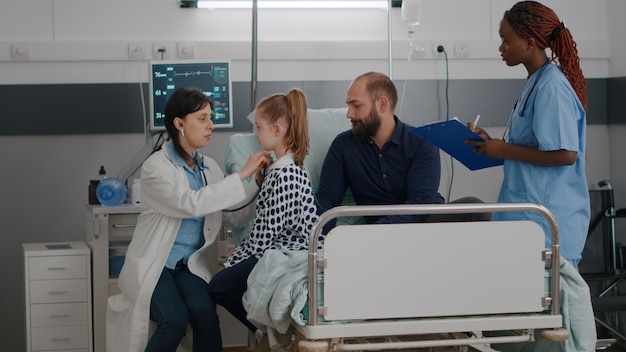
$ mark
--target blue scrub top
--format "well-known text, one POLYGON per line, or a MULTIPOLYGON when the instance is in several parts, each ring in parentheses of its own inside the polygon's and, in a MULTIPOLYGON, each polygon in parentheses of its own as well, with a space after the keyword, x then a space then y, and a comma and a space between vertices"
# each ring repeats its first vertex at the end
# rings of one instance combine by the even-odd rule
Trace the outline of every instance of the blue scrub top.
MULTIPOLYGON (((551 167, 539 166, 519 161, 506 159, 504 163, 504 178, 497 202, 530 202, 544 205, 551 211, 557 222, 560 236, 561 256, 571 261, 580 261, 587 234, 590 216, 588 187, 585 172, 586 114, 567 78, 555 64, 547 64, 543 69, 535 73, 529 78, 511 117, 509 143, 524 146, 537 146, 541 151, 566 150, 578 152, 574 165, 551 167)), ((546 233, 546 249, 551 247, 551 231, 546 221, 540 214, 532 212, 495 213, 493 220, 515 220, 526 219, 538 222, 546 233)))

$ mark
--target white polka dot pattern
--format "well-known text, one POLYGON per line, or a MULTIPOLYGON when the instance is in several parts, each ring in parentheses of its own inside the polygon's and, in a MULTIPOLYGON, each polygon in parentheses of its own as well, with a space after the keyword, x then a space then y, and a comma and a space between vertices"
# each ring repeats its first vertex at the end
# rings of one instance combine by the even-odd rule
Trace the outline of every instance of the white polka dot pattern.
POLYGON ((290 163, 279 168, 270 168, 264 179, 257 201, 254 224, 250 234, 229 258, 225 263, 226 267, 232 266, 252 256, 260 259, 266 250, 271 249, 308 250, 308 241, 313 224, 317 219, 315 202, 311 183, 307 172, 294 163, 290 163))

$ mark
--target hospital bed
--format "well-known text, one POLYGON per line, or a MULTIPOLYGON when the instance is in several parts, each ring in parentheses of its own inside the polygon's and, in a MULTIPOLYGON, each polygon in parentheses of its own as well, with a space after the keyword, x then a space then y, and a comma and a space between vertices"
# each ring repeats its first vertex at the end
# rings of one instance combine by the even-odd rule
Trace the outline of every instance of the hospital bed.
POLYGON ((269 335, 290 333, 295 327, 300 352, 389 350, 455 347, 460 351, 467 351, 469 346, 490 345, 497 351, 586 352, 596 350, 596 334, 588 286, 574 267, 560 257, 558 229, 550 212, 542 206, 530 203, 433 205, 353 206, 337 207, 322 214, 314 226, 309 251, 268 250, 250 273, 247 291, 243 299, 249 320, 269 335), (318 249, 316 239, 324 225, 338 217, 385 215, 477 213, 503 211, 534 211, 545 217, 552 231, 552 247, 546 250, 544 231, 533 221, 497 221, 385 224, 351 224, 337 226, 328 233, 322 249, 318 249))
MULTIPOLYGON (((297 330, 298 348, 302 351, 349 351, 430 348, 453 346, 461 351, 466 350, 468 345, 530 343, 539 338, 557 342, 566 340, 571 330, 563 328, 571 317, 563 317, 560 297, 569 293, 561 287, 564 264, 560 257, 558 229, 550 212, 542 206, 534 204, 514 204, 456 203, 438 205, 359 206, 350 205, 334 208, 321 215, 311 236, 309 253, 304 253, 304 289, 307 293, 305 308, 289 302, 290 329, 297 330), (552 248, 545 250, 545 234, 538 224, 528 221, 493 222, 489 221, 369 225, 360 220, 365 216, 395 214, 424 214, 477 213, 532 210, 546 217, 552 228, 552 248), (337 218, 337 226, 327 235, 322 252, 317 249, 317 236, 325 224, 337 218)), ((310 109, 308 113, 311 142, 311 152, 305 160, 315 190, 319 181, 319 173, 330 142, 340 132, 350 128, 345 109, 310 109)), ((233 134, 222 158, 226 173, 236 172, 259 146, 252 133, 233 134)), ((595 329, 587 285, 577 272, 569 271, 575 280, 582 281, 582 306, 572 310, 590 314, 590 326, 586 324, 582 340, 594 339, 586 345, 595 345, 595 329)), ((263 308, 277 315, 276 307, 268 304, 263 308)), ((354 204, 348 192, 342 204, 354 204)), ((537 352, 559 351, 538 348, 537 352)), ((295 292, 293 288, 282 291, 295 292)))
POLYGON ((557 227, 549 211, 544 207, 533 204, 448 204, 440 205, 352 206, 335 208, 323 214, 312 231, 308 261, 309 305, 305 325, 293 324, 300 334, 299 351, 354 351, 456 346, 463 350, 468 345, 533 341, 535 330, 541 329, 541 337, 553 341, 563 341, 568 338, 559 310, 559 295, 550 294, 559 291, 559 241, 557 227), (322 227, 336 217, 400 214, 429 214, 515 211, 535 211, 546 217, 552 228, 552 250, 544 249, 544 233, 539 225, 530 221, 428 223, 338 226, 327 234, 322 253, 318 250, 317 239, 322 227))

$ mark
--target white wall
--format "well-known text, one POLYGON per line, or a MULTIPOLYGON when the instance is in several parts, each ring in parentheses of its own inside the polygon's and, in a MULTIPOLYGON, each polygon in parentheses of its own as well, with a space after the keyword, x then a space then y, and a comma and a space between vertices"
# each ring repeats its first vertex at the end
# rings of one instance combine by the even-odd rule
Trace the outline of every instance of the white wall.
MULTIPOLYGON (((234 81, 249 81, 251 77, 251 13, 245 10, 227 10, 219 11, 180 9, 176 0, 48 0, 26 1, 0 0, 0 84, 147 82, 147 62, 128 60, 128 43, 142 45, 149 59, 153 42, 166 43, 171 58, 175 58, 177 44, 193 45, 196 57, 233 59, 234 81), (11 60, 11 44, 18 44, 29 49, 29 60, 11 60)), ((1 340, 5 350, 20 351, 25 347, 23 281, 21 267, 21 242, 84 240, 84 204, 87 199, 88 180, 95 177, 100 165, 105 165, 110 175, 115 175, 145 142, 141 134, 108 135, 0 136, 0 206, 1 235, 0 264, 7 274, 0 284, 1 340)), ((388 70, 387 13, 383 10, 312 10, 296 13, 285 10, 259 12, 259 81, 310 80, 349 80, 366 70, 388 70)), ((450 59, 450 79, 474 78, 479 79, 524 78, 524 70, 508 68, 499 60, 497 27, 502 13, 515 2, 510 0, 423 0, 422 23, 414 34, 418 44, 428 49, 425 57, 407 61, 407 33, 400 21, 400 9, 392 9, 393 79, 428 79, 445 77, 444 62, 431 58, 430 47, 434 41, 452 45, 456 41, 467 41, 470 46, 470 59, 450 59)), ((624 27, 619 16, 626 8, 621 0, 545 0, 564 19, 578 41, 584 72, 589 79, 626 75, 624 27)), ((626 200, 626 171, 614 151, 624 150, 624 128, 620 126, 590 126, 588 136, 588 177, 590 182, 610 177, 622 196, 617 202, 626 200)), ((491 202, 495 200, 501 177, 499 169, 470 173, 456 165, 452 199, 471 193, 491 202)), ((231 133, 218 132, 205 152, 218 160, 231 133)), ((5 125, 23 116, 0 116, 5 125)), ((442 178, 442 190, 446 190, 450 172, 446 171, 442 178)))

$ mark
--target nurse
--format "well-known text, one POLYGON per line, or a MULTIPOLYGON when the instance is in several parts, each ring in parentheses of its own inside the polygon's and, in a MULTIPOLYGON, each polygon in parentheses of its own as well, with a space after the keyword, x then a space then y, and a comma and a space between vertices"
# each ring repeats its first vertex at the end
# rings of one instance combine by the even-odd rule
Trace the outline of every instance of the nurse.
MULTIPOLYGON (((475 146, 475 152, 494 158, 504 159, 504 178, 497 202, 530 202, 544 205, 551 211, 557 220, 560 236, 561 255, 577 268, 586 239, 590 216, 588 188, 585 173, 585 137, 587 101, 586 82, 582 72, 575 43, 569 30, 551 9, 536 1, 521 1, 505 12, 498 29, 502 41, 499 48, 503 61, 510 67, 523 64, 529 74, 524 89, 514 106, 502 139, 491 138, 484 130, 469 123, 469 127, 485 138, 485 142, 465 141, 475 146), (552 51, 549 57, 546 52, 548 48, 552 51)), ((546 233, 546 249, 551 247, 551 232, 543 216, 533 212, 513 213, 496 212, 493 220, 530 219, 540 223, 546 233)))
MULTIPOLYGON (((216 260, 208 250, 222 229, 223 209, 243 204, 256 193, 258 186, 252 181, 245 190, 242 181, 259 172, 271 161, 271 155, 261 151, 253 154, 239 172, 226 177, 216 162, 202 154, 200 149, 206 147, 211 138, 214 127, 212 120, 212 102, 201 91, 193 88, 179 88, 170 97, 165 108, 165 125, 169 139, 160 150, 151 155, 142 165, 141 173, 142 195, 141 210, 119 279, 121 294, 109 298, 106 329, 107 337, 107 351, 175 351, 190 324, 193 330, 193 351, 219 351, 211 346, 221 346, 219 323, 215 306, 207 290, 211 274, 208 265, 211 260, 216 260), (149 320, 156 322, 156 329, 149 339, 149 320)), ((241 211, 228 214, 227 220, 235 226, 242 226, 252 218, 254 209, 252 205, 241 211)))

